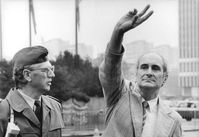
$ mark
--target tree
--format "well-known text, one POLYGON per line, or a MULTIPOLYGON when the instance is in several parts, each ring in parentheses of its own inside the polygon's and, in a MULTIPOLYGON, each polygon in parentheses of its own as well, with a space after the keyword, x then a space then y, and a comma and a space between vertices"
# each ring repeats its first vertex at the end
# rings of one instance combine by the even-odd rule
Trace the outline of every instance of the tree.
MULTIPOLYGON (((92 63, 90 61, 81 59, 79 55, 73 55, 69 52, 65 50, 64 55, 60 54, 55 62, 52 63, 56 66, 55 73, 55 77, 52 84, 52 92, 48 93, 51 95, 64 101, 69 99, 70 97, 78 95, 79 96, 83 95, 83 94, 91 97, 92 96, 103 96, 102 90, 99 82, 98 75, 98 68, 92 67, 92 63)), ((81 98, 79 99, 84 99, 82 98, 81 98)))
POLYGON ((11 87, 12 88, 14 85, 14 83, 12 79, 12 67, 11 62, 5 61, 7 60, 3 60, 1 61, 0 62, 0 98, 5 98, 11 87))

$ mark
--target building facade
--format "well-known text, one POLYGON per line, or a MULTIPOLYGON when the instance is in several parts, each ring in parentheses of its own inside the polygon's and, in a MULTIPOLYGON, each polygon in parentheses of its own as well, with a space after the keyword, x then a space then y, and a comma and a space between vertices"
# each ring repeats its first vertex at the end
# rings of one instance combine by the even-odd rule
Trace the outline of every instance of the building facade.
POLYGON ((179 65, 180 69, 179 80, 179 87, 180 85, 182 91, 182 95, 186 96, 199 97, 199 0, 179 0, 179 54, 179 65))

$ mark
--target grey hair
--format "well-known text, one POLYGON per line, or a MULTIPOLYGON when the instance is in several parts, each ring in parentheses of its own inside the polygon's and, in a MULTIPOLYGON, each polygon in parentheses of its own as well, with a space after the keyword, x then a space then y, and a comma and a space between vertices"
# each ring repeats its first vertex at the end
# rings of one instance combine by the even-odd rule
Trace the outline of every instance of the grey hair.
POLYGON ((24 72, 24 67, 19 67, 21 68, 14 68, 13 71, 13 79, 15 83, 16 88, 20 88, 19 89, 21 88, 29 82, 24 78, 23 70, 24 72))

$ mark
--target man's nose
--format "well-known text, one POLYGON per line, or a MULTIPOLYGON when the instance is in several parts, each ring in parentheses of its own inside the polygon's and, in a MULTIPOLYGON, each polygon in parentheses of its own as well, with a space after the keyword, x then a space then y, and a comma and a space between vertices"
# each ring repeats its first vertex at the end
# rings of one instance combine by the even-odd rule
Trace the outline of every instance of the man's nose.
POLYGON ((55 77, 55 72, 53 70, 52 74, 52 77, 55 77))
POLYGON ((152 76, 153 72, 150 66, 147 70, 146 74, 149 76, 152 76))
POLYGON ((50 77, 55 77, 55 75, 54 71, 50 70, 49 78, 50 77))

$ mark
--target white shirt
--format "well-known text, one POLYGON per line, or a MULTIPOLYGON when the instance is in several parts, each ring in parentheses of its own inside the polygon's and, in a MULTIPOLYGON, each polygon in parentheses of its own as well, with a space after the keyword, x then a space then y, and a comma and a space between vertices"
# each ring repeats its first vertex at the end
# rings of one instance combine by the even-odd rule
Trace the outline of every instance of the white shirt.
MULTIPOLYGON (((26 101, 33 111, 35 110, 35 105, 34 107, 35 100, 36 99, 34 99, 29 96, 25 94, 20 90, 18 88, 19 93, 21 94, 25 101, 26 101)), ((41 102, 41 97, 39 99, 41 102)))
MULTIPOLYGON (((149 105, 149 109, 146 110, 147 115, 144 127, 143 128, 142 137, 151 137, 155 136, 153 135, 155 130, 155 126, 157 118, 157 103, 158 97, 152 100, 148 101, 147 101, 149 105)), ((143 99, 142 99, 143 101, 145 100, 143 99)))

